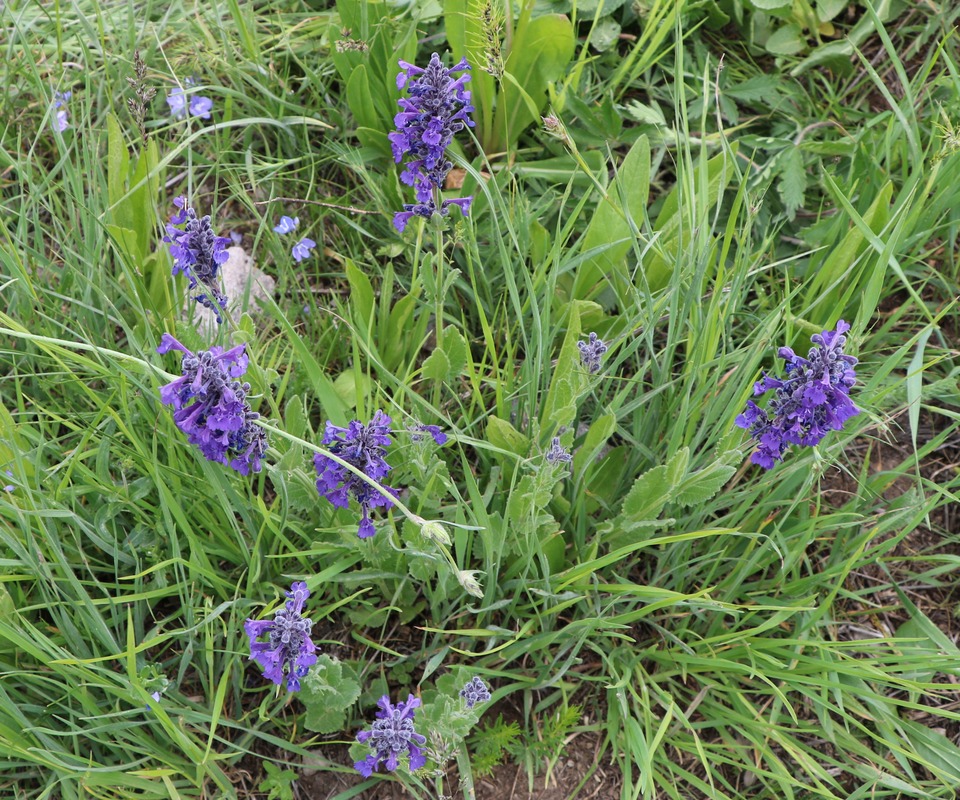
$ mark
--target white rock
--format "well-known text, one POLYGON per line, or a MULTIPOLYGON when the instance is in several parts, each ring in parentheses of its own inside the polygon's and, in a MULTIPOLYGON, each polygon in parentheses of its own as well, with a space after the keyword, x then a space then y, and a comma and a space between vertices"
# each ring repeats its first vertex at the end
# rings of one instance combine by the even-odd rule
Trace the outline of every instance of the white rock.
MULTIPOLYGON (((232 246, 227 249, 228 261, 220 268, 221 287, 228 300, 228 311, 235 319, 247 310, 254 315, 261 312, 260 306, 275 294, 276 280, 254 266, 252 260, 242 247, 232 246)), ((189 295, 186 315, 190 316, 192 307, 192 321, 198 331, 207 335, 212 335, 217 327, 216 316, 213 311, 202 306, 189 295)))

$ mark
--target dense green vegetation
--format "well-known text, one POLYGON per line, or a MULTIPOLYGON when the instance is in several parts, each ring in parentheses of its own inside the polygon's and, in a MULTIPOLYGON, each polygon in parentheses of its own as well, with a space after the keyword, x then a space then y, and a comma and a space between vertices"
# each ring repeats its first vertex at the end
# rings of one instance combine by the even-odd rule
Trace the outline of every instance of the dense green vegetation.
POLYGON ((377 797, 388 780, 413 797, 469 796, 516 764, 521 790, 558 780, 564 797, 586 796, 596 771, 605 798, 955 798, 960 779, 957 615, 960 370, 960 61, 952 3, 729 0, 375 2, 184 3, 8 0, 2 5, 0 122, 0 555, 0 795, 13 798, 377 797), (749 462, 754 443, 736 423, 763 371, 782 375, 781 345, 806 354, 811 336, 849 321, 846 351, 860 359, 851 396, 861 412, 815 447, 793 447, 771 471, 749 462), (456 134, 445 197, 474 197, 469 211, 394 227, 394 215, 414 200, 391 151, 400 60, 424 66, 436 51, 447 66, 469 59, 475 128, 456 134), (179 358, 155 352, 166 332, 195 352, 246 343, 250 402, 272 433, 262 471, 245 476, 204 458, 177 427, 159 389, 179 375, 179 358), (164 227, 180 194, 277 282, 272 299, 210 327, 194 326, 185 278, 173 276, 164 227), (394 420, 388 484, 401 491, 394 509, 373 509, 374 537, 358 539, 358 504, 338 510, 313 485, 325 424, 368 423, 380 409, 394 420), (318 659, 294 694, 273 685, 250 659, 244 620, 272 618, 293 581, 306 581, 318 659), (354 741, 382 695, 421 698, 416 728, 427 737, 427 767, 359 777, 351 765, 370 749, 354 741), (474 675, 491 686, 493 700, 465 713, 456 692, 474 675), (208 118, 188 108, 175 118, 166 99, 174 89, 213 101, 208 118), (593 331, 609 346, 596 373, 584 368, 577 346, 593 331), (577 750, 591 754, 573 780, 557 766, 577 750), (408 427, 436 424, 450 437, 442 447, 408 427), (300 217, 295 235, 273 232, 282 214, 300 217), (290 254, 299 236, 317 243, 301 262, 290 254), (546 459, 556 437, 573 461, 546 459))

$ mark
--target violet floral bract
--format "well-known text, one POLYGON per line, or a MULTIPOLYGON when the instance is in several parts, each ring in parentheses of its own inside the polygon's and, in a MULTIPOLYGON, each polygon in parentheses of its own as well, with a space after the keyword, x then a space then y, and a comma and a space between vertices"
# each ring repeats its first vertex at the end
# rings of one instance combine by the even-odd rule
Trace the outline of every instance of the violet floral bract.
POLYGON ((283 608, 277 611, 273 620, 246 620, 244 630, 250 641, 250 658, 264 667, 264 677, 281 686, 286 681, 287 691, 299 691, 301 678, 307 675, 310 666, 317 662, 316 647, 310 637, 313 622, 303 616, 304 604, 310 593, 305 582, 293 582, 289 591, 285 593, 288 599, 283 608), (268 642, 257 641, 263 635, 268 635, 268 642))
POLYGON ((406 88, 410 97, 398 100, 401 110, 394 118, 397 130, 388 135, 396 164, 407 158, 400 180, 415 189, 416 203, 404 204, 404 211, 394 214, 394 226, 401 233, 414 215, 430 219, 435 213, 445 217, 450 206, 458 206, 465 215, 468 211, 473 197, 442 200, 441 195, 445 179, 453 165, 445 153, 456 133, 475 124, 469 115, 474 109, 470 102, 472 94, 463 87, 470 79, 469 74, 453 75, 472 69, 465 58, 452 68, 445 68, 438 54, 434 52, 427 67, 421 68, 401 60, 398 65, 404 70, 397 75, 397 89, 406 88))
POLYGON ((783 380, 765 374, 754 386, 754 396, 774 390, 774 398, 765 411, 752 400, 748 400, 746 410, 736 418, 735 425, 748 430, 758 444, 750 460, 766 469, 771 469, 783 456, 791 444, 813 446, 819 443, 829 431, 842 429, 844 422, 860 412, 848 395, 857 380, 853 367, 858 360, 842 352, 851 325, 840 319, 835 330, 812 335, 811 340, 814 344, 806 358, 796 355, 790 347, 779 348, 778 356, 785 360, 783 380))
POLYGON ((355 762, 355 768, 364 777, 370 777, 382 762, 388 771, 396 770, 399 764, 399 757, 406 751, 409 757, 409 770, 414 771, 425 765, 426 759, 419 747, 426 743, 426 737, 416 732, 414 728, 414 711, 422 702, 411 694, 405 702, 401 702, 394 706, 388 696, 383 696, 378 702, 380 710, 376 712, 376 718, 369 731, 360 731, 356 738, 358 742, 371 744, 375 751, 362 760, 355 762))
POLYGON ((174 423, 186 434, 189 442, 197 446, 208 460, 225 464, 244 475, 260 471, 262 458, 268 445, 265 429, 256 424, 259 414, 252 411, 246 399, 250 386, 237 380, 246 370, 248 363, 244 344, 225 351, 219 346, 194 354, 172 336, 164 332, 157 353, 164 354, 172 350, 182 353, 181 364, 182 376, 160 389, 161 402, 174 408, 174 423))
MULTIPOLYGON (((335 425, 328 421, 322 443, 334 454, 357 468, 392 494, 397 495, 396 489, 382 485, 382 480, 392 468, 385 460, 385 448, 391 444, 391 418, 378 409, 369 424, 365 425, 358 421, 352 421, 346 428, 335 425)), ((314 465, 318 475, 316 486, 318 492, 337 508, 348 508, 351 494, 360 505, 362 515, 358 531, 359 538, 368 538, 375 534, 375 528, 369 516, 370 509, 377 507, 389 508, 393 505, 392 501, 342 465, 323 455, 317 453, 314 457, 314 465)))

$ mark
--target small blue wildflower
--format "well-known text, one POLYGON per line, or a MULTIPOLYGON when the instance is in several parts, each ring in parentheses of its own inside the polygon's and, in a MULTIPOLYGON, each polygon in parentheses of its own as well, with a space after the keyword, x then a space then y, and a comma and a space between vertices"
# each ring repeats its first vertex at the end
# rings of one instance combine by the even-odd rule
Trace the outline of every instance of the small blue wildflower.
POLYGON ((751 458, 752 462, 766 469, 771 469, 776 461, 780 461, 790 445, 815 446, 832 430, 840 430, 846 420, 860 412, 849 397, 849 390, 857 383, 853 366, 857 364, 857 359, 842 352, 850 325, 839 319, 835 331, 824 331, 811 337, 814 347, 809 350, 807 358, 799 357, 790 347, 781 347, 777 355, 785 361, 785 377, 782 381, 765 374, 754 386, 755 397, 774 389, 774 398, 765 411, 752 400, 748 400, 746 410, 736 418, 735 425, 749 431, 758 444, 751 458))
POLYGON ((457 206, 465 216, 468 212, 473 197, 447 200, 439 199, 445 179, 453 165, 445 153, 456 133, 464 128, 475 124, 469 115, 474 109, 470 102, 472 94, 463 87, 471 79, 468 74, 452 77, 457 73, 472 69, 465 58, 452 68, 445 68, 438 54, 434 52, 427 67, 421 68, 401 60, 399 64, 403 71, 397 75, 397 89, 407 88, 410 98, 401 98, 398 102, 401 110, 393 119, 398 129, 388 135, 396 164, 409 157, 400 176, 401 181, 415 188, 416 203, 404 204, 404 211, 394 214, 394 227, 402 233, 412 216, 431 218, 435 213, 445 217, 450 206, 457 206))
MULTIPOLYGON (((176 85, 165 98, 170 110, 171 116, 175 119, 183 118, 188 112, 193 116, 205 119, 210 119, 213 102, 209 97, 194 95, 188 96, 182 87, 176 85)), ((188 77, 184 81, 184 85, 189 88, 193 86, 195 82, 193 78, 188 77)))
MULTIPOLYGON (((9 493, 14 491, 16 487, 15 485, 11 483, 4 486, 3 489, 4 491, 9 493)), ((13 474, 12 470, 8 469, 4 473, 8 478, 12 478, 13 474)))
POLYGON ((316 647, 310 638, 313 622, 302 616, 305 602, 310 595, 307 584, 301 581, 292 583, 290 590, 285 593, 287 598, 284 608, 277 611, 273 620, 246 620, 244 630, 250 641, 250 659, 264 667, 264 676, 279 686, 286 680, 287 691, 299 691, 300 679, 308 673, 310 667, 317 662, 316 647), (268 642, 258 642, 259 637, 268 635, 268 642))
POLYGON ((191 115, 203 119, 210 119, 213 102, 210 98, 204 96, 194 95, 190 98, 189 109, 191 115))
POLYGON ((181 118, 186 115, 187 105, 187 97, 182 88, 178 86, 172 89, 170 93, 166 96, 166 101, 170 109, 171 116, 175 119, 181 118))
POLYGON ((280 221, 273 229, 276 233, 285 234, 293 232, 299 226, 299 217, 292 218, 288 216, 284 215, 280 217, 280 221))
POLYGON ((478 677, 475 676, 459 691, 459 696, 465 700, 468 708, 473 708, 477 703, 488 702, 491 698, 491 694, 486 684, 478 677))
POLYGON ((177 211, 166 226, 167 235, 162 240, 170 244, 170 252, 174 259, 172 273, 175 277, 180 271, 188 277, 190 291, 200 286, 207 290, 193 298, 199 303, 215 312, 218 323, 222 323, 221 310, 226 307, 227 299, 219 288, 218 271, 229 258, 226 248, 230 243, 230 238, 217 236, 212 228, 209 215, 200 218, 194 209, 188 205, 185 196, 179 196, 173 201, 177 211))
POLYGON ((291 253, 294 259, 298 262, 300 262, 311 255, 311 250, 317 245, 314 241, 308 238, 304 237, 292 248, 291 253))
MULTIPOLYGON (((397 491, 380 483, 392 468, 385 460, 385 448, 391 444, 391 418, 378 409, 368 426, 354 420, 345 428, 334 425, 328 421, 322 442, 334 454, 354 466, 395 496, 397 491)), ((314 455, 314 465, 318 476, 316 486, 318 493, 337 508, 348 508, 351 494, 360 505, 362 515, 358 530, 359 538, 368 538, 375 534, 375 528, 369 516, 370 509, 377 507, 390 508, 393 502, 346 468, 320 453, 314 455)))
POLYGON ((52 124, 54 128, 61 133, 69 128, 68 112, 64 107, 66 103, 72 96, 72 91, 54 92, 53 108, 57 109, 55 115, 55 119, 52 124))
POLYGON ((605 342, 601 340, 595 332, 590 332, 588 342, 581 341, 577 343, 582 364, 592 375, 600 370, 602 362, 602 356, 608 351, 608 346, 605 342))
MULTIPOLYGON (((161 694, 159 691, 151 692, 151 697, 155 702, 159 702, 161 698, 161 694)), ((148 703, 145 707, 146 712, 152 710, 151 706, 148 703)))
POLYGON ((562 445, 559 437, 554 437, 551 442, 551 446, 545 455, 546 461, 552 464, 564 463, 568 463, 572 462, 573 457, 562 445))
POLYGON ((384 696, 377 702, 380 709, 376 713, 376 718, 369 731, 365 730, 358 733, 356 738, 359 743, 369 742, 375 751, 362 760, 355 762, 354 767, 363 777, 368 778, 383 762, 387 771, 396 770, 399 764, 399 757, 406 751, 409 757, 409 768, 411 772, 425 766, 426 758, 419 748, 426 743, 426 737, 416 732, 414 728, 414 710, 421 705, 421 701, 410 694, 406 702, 401 702, 394 706, 388 696, 384 696))
POLYGON ((202 453, 209 460, 224 464, 244 475, 260 471, 262 458, 268 445, 266 433, 256 422, 260 415, 252 411, 246 399, 250 386, 237 380, 246 371, 248 360, 243 343, 227 351, 218 346, 194 354, 172 336, 164 332, 157 352, 164 355, 171 350, 180 351, 182 376, 160 389, 161 403, 174 407, 174 423, 202 453))

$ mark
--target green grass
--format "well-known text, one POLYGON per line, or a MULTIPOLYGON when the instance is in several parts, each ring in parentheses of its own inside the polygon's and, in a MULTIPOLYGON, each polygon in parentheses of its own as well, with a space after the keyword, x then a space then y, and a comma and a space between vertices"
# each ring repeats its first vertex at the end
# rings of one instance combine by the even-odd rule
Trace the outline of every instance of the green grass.
MULTIPOLYGON (((580 47, 547 96, 574 146, 533 126, 496 132, 509 155, 480 152, 477 139, 462 135, 455 161, 475 202, 466 220, 452 213, 442 237, 416 222, 400 237, 390 222, 409 192, 383 148, 394 104, 395 53, 421 62, 447 47, 457 23, 420 4, 402 8, 104 3, 45 4, 8 2, 0 104, 0 464, 14 490, 0 492, 0 793, 14 798, 267 797, 274 769, 314 764, 356 779, 337 799, 364 795, 384 774, 364 782, 350 769, 349 747, 381 694, 422 696, 421 731, 447 737, 433 748, 457 766, 464 795, 498 756, 518 763, 534 787, 553 769, 571 735, 600 745, 599 761, 622 776, 622 798, 952 798, 960 781, 953 590, 957 568, 958 284, 960 73, 956 39, 931 11, 907 10, 854 47, 846 71, 792 71, 804 55, 777 60, 710 27, 697 9, 649 2, 649 30, 621 10, 626 38, 605 54, 580 47), (815 450, 795 450, 769 473, 748 463, 749 444, 733 422, 781 344, 798 349, 841 317, 851 322, 861 413, 815 450), (154 352, 165 330, 194 348, 247 341, 252 396, 275 433, 264 471, 247 479, 203 458, 178 431, 157 393, 175 362, 154 352), (223 231, 239 230, 258 265, 277 279, 277 303, 206 340, 179 318, 184 286, 172 278, 162 225, 182 192, 223 231), (375 538, 358 541, 356 510, 338 511, 316 494, 311 458, 327 421, 367 420, 380 407, 396 420, 442 425, 454 441, 439 450, 396 436, 390 478, 412 515, 443 522, 451 542, 444 549, 398 510, 377 516, 375 538), (249 660, 243 620, 274 612, 291 580, 308 581, 315 639, 329 658, 302 696, 277 693, 249 660), (191 74, 216 105, 212 122, 170 120, 163 95, 191 74), (452 718, 448 698, 473 673, 492 684, 495 704, 477 726, 452 718), (126 103, 137 48, 155 89, 144 146, 126 103), (297 214, 317 253, 298 266, 272 228, 281 213, 297 214), (575 342, 593 330, 611 345, 601 373, 580 369, 575 342), (52 131, 51 92, 72 89, 69 130, 52 131), (547 467, 542 456, 555 435, 575 454, 570 471, 547 467), (360 109, 347 81, 363 63, 372 106, 360 109), (370 46, 365 53, 336 51, 343 27, 370 46), (466 594, 457 571, 477 571, 484 596, 466 594)), ((459 790, 428 771, 396 774, 415 798, 459 790)))

